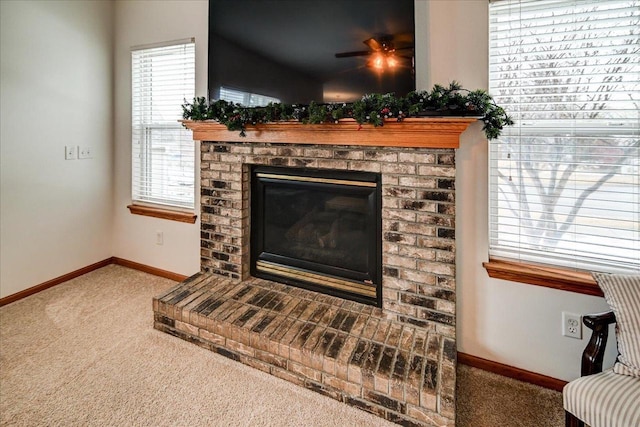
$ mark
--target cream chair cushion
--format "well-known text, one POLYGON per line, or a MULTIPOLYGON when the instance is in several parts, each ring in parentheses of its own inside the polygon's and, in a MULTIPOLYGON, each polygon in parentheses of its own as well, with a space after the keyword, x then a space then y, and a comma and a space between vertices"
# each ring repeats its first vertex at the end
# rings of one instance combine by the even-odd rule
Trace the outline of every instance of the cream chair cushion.
POLYGON ((593 273, 594 278, 602 290, 606 300, 616 316, 616 338, 619 355, 613 369, 618 374, 640 377, 640 275, 607 274, 603 273, 593 273))
POLYGON ((610 369, 601 373, 582 377, 568 383, 563 390, 563 405, 565 410, 571 413, 591 427, 635 427, 640 426, 640 378, 631 376, 617 374, 610 369))

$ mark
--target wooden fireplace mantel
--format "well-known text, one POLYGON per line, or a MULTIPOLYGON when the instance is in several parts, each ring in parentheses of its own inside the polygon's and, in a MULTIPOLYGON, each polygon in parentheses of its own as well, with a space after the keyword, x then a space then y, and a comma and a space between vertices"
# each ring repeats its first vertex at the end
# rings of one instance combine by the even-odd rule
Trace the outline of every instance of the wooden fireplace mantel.
POLYGON ((214 121, 181 121, 187 128, 193 131, 193 139, 200 141, 215 141, 251 143, 255 142, 309 144, 342 145, 408 147, 439 148, 459 148, 459 137, 470 124, 477 121, 478 117, 429 117, 427 118, 408 118, 400 122, 393 120, 385 121, 384 126, 376 127, 368 124, 360 125, 353 119, 342 119, 336 124, 304 124, 296 121, 282 122, 247 126, 245 137, 240 136, 240 131, 228 131, 226 126, 214 121))

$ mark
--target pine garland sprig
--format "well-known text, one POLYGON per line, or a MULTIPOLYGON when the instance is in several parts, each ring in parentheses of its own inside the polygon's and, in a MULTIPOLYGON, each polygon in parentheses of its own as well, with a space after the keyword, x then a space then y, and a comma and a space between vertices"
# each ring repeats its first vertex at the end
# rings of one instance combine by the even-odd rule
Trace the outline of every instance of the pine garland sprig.
POLYGON ((371 124, 375 126, 383 126, 385 120, 394 119, 401 121, 407 117, 442 115, 476 116, 483 121, 483 130, 488 139, 495 139, 500 135, 503 128, 514 123, 502 107, 498 106, 487 92, 482 90, 469 91, 453 80, 448 87, 436 84, 431 91, 414 91, 403 97, 396 97, 392 94, 369 94, 352 103, 339 103, 319 104, 312 101, 308 106, 271 103, 264 107, 245 107, 239 104, 222 100, 209 103, 204 97, 194 98, 193 103, 185 102, 182 106, 184 119, 197 121, 214 120, 224 125, 230 130, 240 131, 240 136, 245 136, 246 126, 272 122, 293 120, 308 124, 337 123, 343 118, 351 118, 360 124, 371 124))

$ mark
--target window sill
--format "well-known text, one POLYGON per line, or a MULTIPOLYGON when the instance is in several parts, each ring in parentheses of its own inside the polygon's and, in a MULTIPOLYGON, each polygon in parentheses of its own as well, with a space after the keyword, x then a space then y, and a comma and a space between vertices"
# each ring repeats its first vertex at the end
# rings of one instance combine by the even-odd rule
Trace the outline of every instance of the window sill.
POLYGON ((491 259, 483 264, 490 277, 551 288, 566 291, 589 295, 599 296, 603 296, 602 291, 589 272, 577 271, 534 264, 498 259, 491 259))
POLYGON ((193 224, 196 222, 197 215, 187 212, 175 211, 173 210, 132 204, 127 206, 132 214, 154 217, 169 220, 193 224))

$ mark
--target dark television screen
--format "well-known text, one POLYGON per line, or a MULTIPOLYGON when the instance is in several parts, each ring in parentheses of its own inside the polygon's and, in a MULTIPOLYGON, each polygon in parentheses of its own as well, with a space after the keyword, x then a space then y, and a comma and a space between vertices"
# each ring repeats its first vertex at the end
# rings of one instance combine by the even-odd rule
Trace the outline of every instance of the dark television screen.
POLYGON ((271 101, 292 104, 307 104, 311 102, 352 102, 369 93, 394 93, 400 97, 415 89, 414 64, 414 0, 209 0, 209 74, 208 78, 209 98, 213 100, 226 99, 249 106, 266 104, 271 101))

